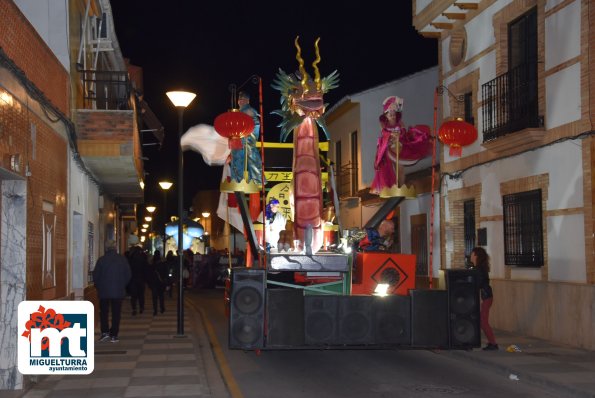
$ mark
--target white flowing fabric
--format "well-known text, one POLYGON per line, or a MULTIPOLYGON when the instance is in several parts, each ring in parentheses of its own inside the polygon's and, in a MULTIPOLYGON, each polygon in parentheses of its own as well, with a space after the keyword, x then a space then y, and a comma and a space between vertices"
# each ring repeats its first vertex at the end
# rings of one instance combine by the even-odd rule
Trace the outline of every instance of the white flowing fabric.
POLYGON ((223 137, 216 132, 213 126, 203 124, 191 127, 187 132, 182 135, 180 143, 183 150, 192 150, 201 154, 206 164, 210 166, 219 166, 224 165, 230 153, 230 151, 227 138, 223 137))
MULTIPOLYGON (((240 212, 238 207, 229 207, 229 221, 228 218, 228 198, 227 193, 221 192, 218 205, 217 212, 218 217, 227 222, 238 230, 242 233, 244 232, 244 226, 240 212)), ((229 164, 225 164, 223 168, 222 177, 221 182, 226 181, 227 177, 231 176, 229 164)))

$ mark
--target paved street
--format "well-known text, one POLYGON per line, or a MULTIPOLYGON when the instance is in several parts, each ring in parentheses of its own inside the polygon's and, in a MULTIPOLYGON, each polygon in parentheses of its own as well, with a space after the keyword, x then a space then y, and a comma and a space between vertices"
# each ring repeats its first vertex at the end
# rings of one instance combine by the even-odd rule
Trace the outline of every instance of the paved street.
POLYGON ((222 290, 187 291, 185 309, 185 338, 176 338, 176 299, 166 299, 167 313, 153 317, 150 311, 133 317, 125 304, 119 343, 96 343, 95 371, 89 376, 44 376, 28 391, 0 393, 0 397, 87 397, 235 397, 302 397, 306 396, 377 397, 395 396, 436 397, 455 394, 461 397, 524 397, 528 396, 553 397, 595 397, 595 353, 551 344, 547 342, 497 331, 501 350, 497 352, 469 351, 377 350, 297 350, 263 351, 258 355, 253 351, 227 350, 227 321, 223 314, 222 290), (509 353, 504 350, 510 343, 519 346, 523 352, 509 353))

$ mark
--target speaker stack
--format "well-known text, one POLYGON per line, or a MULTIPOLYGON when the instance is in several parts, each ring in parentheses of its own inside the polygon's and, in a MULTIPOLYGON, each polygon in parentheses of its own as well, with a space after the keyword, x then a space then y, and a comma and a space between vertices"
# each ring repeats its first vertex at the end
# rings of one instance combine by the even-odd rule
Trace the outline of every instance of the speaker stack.
POLYGON ((446 280, 448 296, 449 329, 450 345, 451 348, 460 349, 465 349, 475 347, 480 347, 481 343, 480 318, 480 309, 479 292, 477 282, 477 275, 475 270, 461 269, 452 269, 446 271, 446 280))
POLYGON ((264 327, 266 274, 264 269, 244 268, 234 268, 231 277, 232 282, 231 287, 229 336, 229 348, 244 349, 256 349, 263 348, 264 344, 264 327))
POLYGON ((447 270, 446 275, 447 290, 432 290, 412 289, 409 296, 397 295, 382 297, 373 296, 305 295, 303 289, 266 288, 266 273, 265 269, 234 268, 231 277, 231 290, 229 336, 229 348, 235 349, 288 348, 312 348, 316 347, 341 348, 358 346, 467 349, 480 346, 480 328, 479 295, 475 270, 447 270))

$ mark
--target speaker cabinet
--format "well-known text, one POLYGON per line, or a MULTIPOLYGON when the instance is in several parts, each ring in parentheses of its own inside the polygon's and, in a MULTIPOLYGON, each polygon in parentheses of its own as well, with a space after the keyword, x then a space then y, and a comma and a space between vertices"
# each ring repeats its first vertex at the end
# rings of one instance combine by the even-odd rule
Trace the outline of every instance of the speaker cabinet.
POLYGON ((443 290, 411 290, 411 333, 412 347, 421 348, 445 348, 449 346, 448 325, 448 298, 447 291, 443 290))
POLYGON ((229 348, 244 349, 255 349, 263 347, 264 337, 265 292, 266 278, 266 274, 264 269, 243 268, 233 268, 231 278, 231 291, 229 327, 229 348))
POLYGON ((286 348, 303 346, 305 344, 304 337, 304 297, 302 289, 280 289, 273 288, 267 290, 267 316, 266 320, 267 330, 265 346, 268 348, 286 348))
POLYGON ((374 322, 375 344, 382 345, 390 345, 411 346, 411 301, 409 296, 387 296, 385 297, 373 297, 374 301, 374 322))
POLYGON ((450 347, 465 349, 473 347, 479 347, 481 343, 479 292, 477 282, 477 271, 464 269, 446 270, 446 283, 448 294, 448 303, 450 342, 450 347))
POLYGON ((339 304, 338 343, 344 345, 366 345, 374 343, 373 312, 374 304, 374 297, 370 296, 338 296, 339 304))
POLYGON ((305 345, 331 345, 337 342, 337 326, 338 304, 338 296, 316 295, 306 295, 304 298, 304 313, 305 345))

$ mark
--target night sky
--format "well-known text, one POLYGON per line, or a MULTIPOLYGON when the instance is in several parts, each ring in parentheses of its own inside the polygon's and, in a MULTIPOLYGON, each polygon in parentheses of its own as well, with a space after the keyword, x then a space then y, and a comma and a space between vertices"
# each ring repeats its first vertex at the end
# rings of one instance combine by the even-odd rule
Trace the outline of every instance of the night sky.
MULTIPOLYGON (((178 125, 176 111, 164 92, 175 89, 183 89, 197 93, 197 97, 184 114, 184 130, 201 123, 212 125, 215 117, 231 108, 230 84, 240 85, 255 74, 263 78, 264 128, 266 141, 279 141, 278 125, 280 118, 269 113, 279 107, 280 93, 270 87, 278 68, 290 73, 298 69, 294 39, 298 34, 307 72, 312 74, 311 64, 314 59, 314 41, 319 36, 322 61, 318 66, 323 77, 336 69, 340 74, 340 86, 324 97, 330 108, 344 97, 399 78, 437 64, 436 40, 422 38, 412 26, 411 0, 394 1, 344 2, 323 1, 309 2, 242 2, 226 0, 206 1, 174 0, 159 3, 134 0, 111 0, 116 32, 123 56, 130 59, 132 64, 142 67, 144 72, 144 98, 165 127, 166 135, 163 146, 144 146, 144 153, 150 160, 145 162, 146 178, 146 202, 160 203, 162 199, 157 183, 163 176, 175 180, 177 173, 177 137, 178 125)), ((184 156, 185 190, 185 208, 190 206, 193 195, 200 189, 218 189, 221 173, 221 167, 211 168, 203 163, 200 154, 187 151, 184 156)), ((242 88, 252 95, 251 105, 258 109, 258 86, 249 82, 242 88)), ((176 206, 175 193, 169 192, 168 207, 176 206)))

